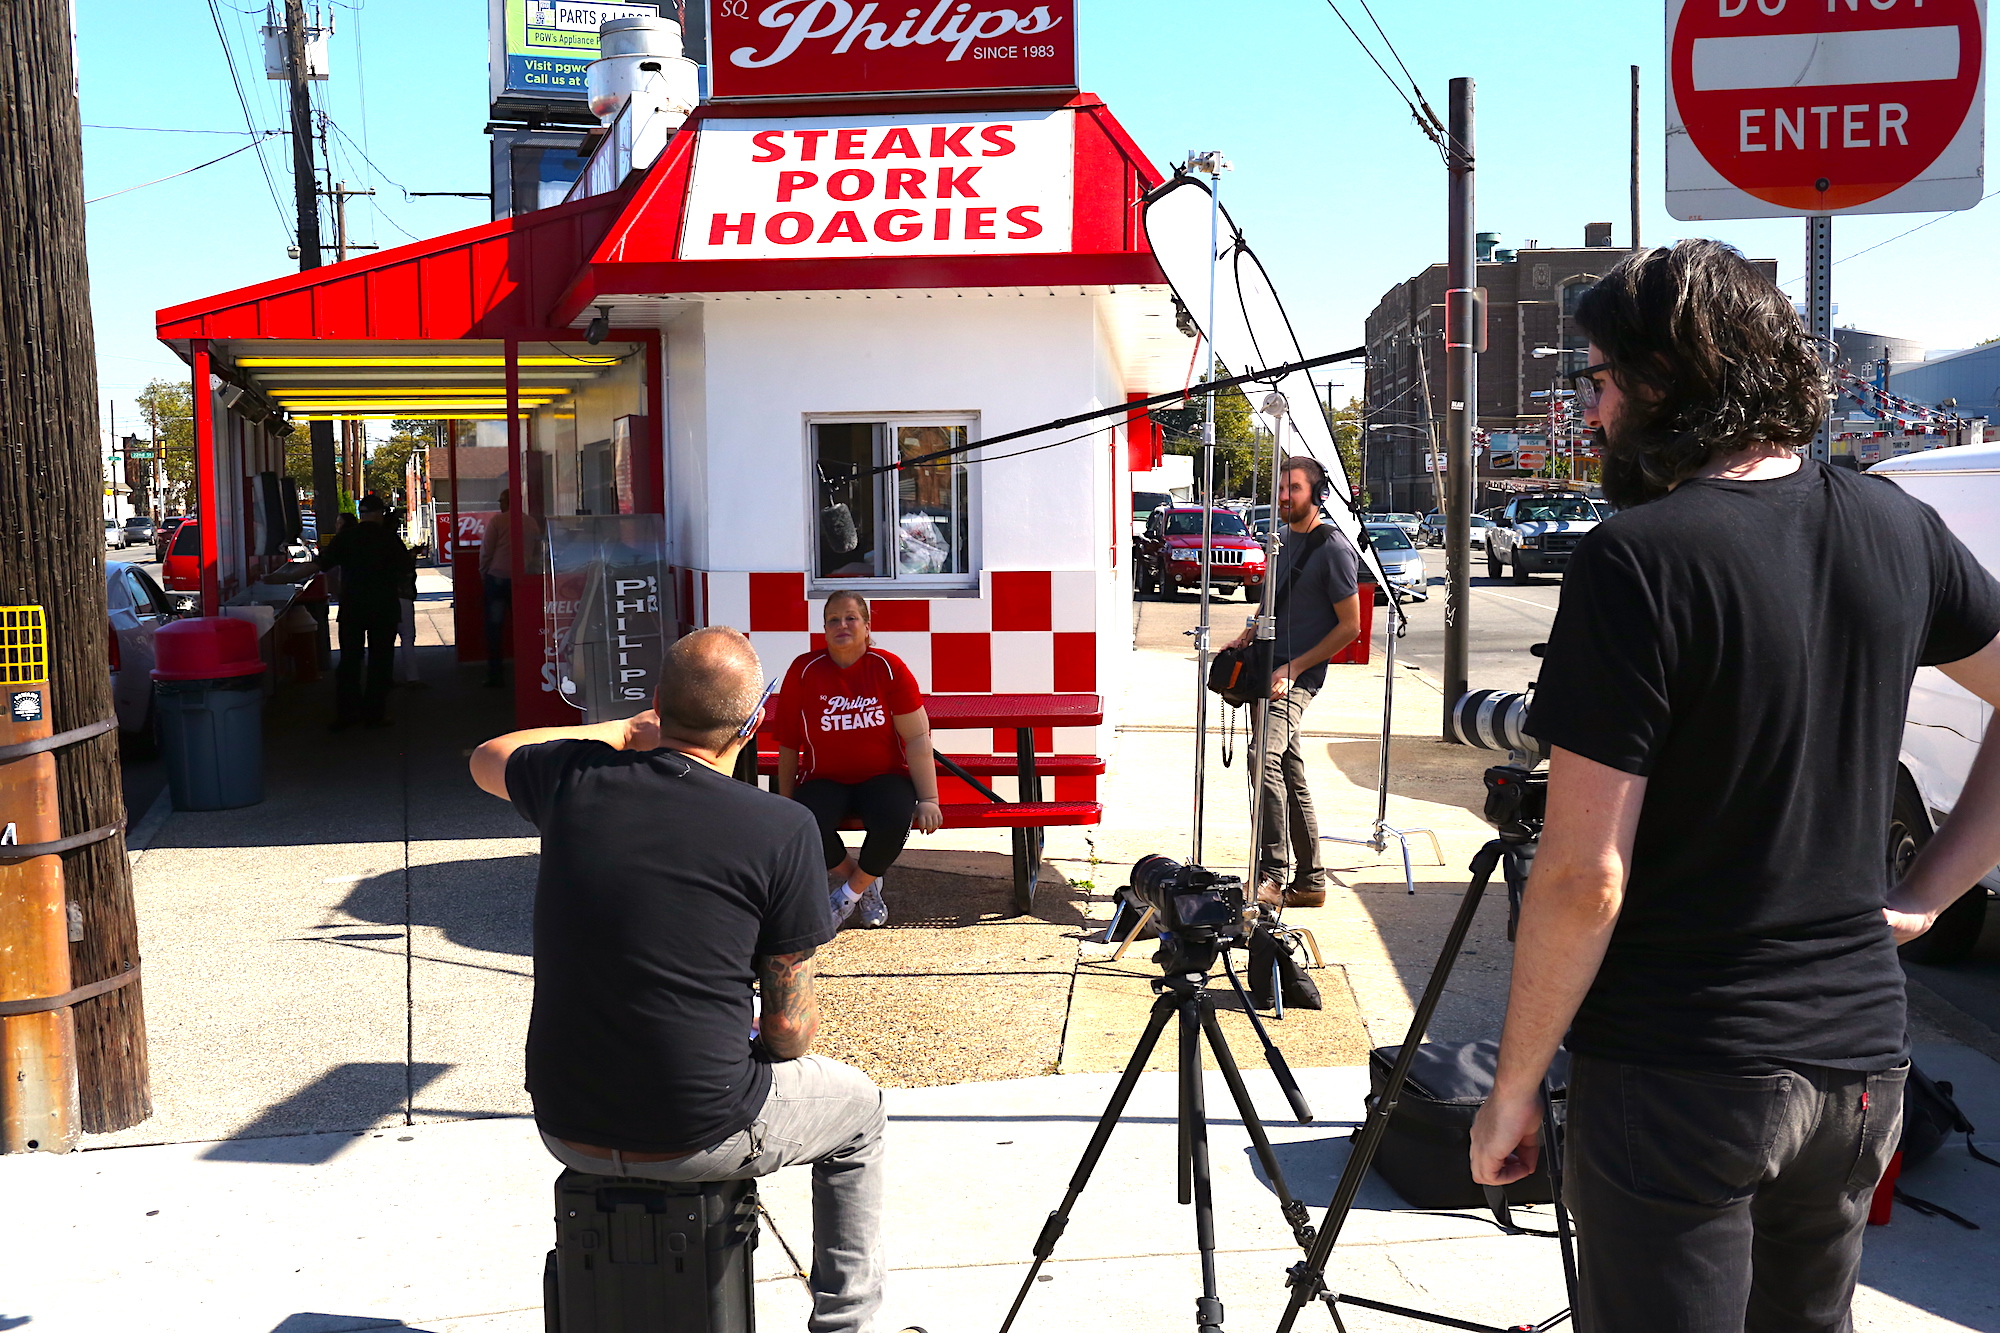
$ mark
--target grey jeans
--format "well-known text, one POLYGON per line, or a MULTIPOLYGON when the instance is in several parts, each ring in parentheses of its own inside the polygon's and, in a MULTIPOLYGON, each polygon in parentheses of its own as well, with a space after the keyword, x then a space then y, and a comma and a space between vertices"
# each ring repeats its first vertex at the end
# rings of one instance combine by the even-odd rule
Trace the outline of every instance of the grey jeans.
POLYGON ((883 1139, 886 1116, 880 1091, 863 1072, 832 1059, 811 1055, 771 1065, 772 1083, 766 1103, 754 1124, 714 1147, 685 1158, 659 1162, 609 1161, 575 1152, 544 1133, 542 1141, 556 1159, 572 1169, 595 1174, 688 1183, 761 1177, 793 1165, 812 1164, 814 1258, 809 1281, 815 1302, 808 1333, 868 1333, 881 1303, 885 1276, 880 1243, 883 1200, 883 1139))
POLYGON ((1300 736, 1304 715, 1318 691, 1294 684, 1282 699, 1258 705, 1258 713, 1268 718, 1264 770, 1260 787, 1260 840, 1258 877, 1276 879, 1282 886, 1297 889, 1322 889, 1324 877, 1316 819, 1306 779, 1300 736))
POLYGON ((1907 1066, 1873 1073, 1804 1066, 1760 1076, 1726 1075, 1619 1063, 1574 1055, 1567 1104, 1565 1196, 1576 1220, 1580 1287, 1575 1326, 1584 1333, 1847 1333, 1869 1199, 1898 1140, 1907 1066))

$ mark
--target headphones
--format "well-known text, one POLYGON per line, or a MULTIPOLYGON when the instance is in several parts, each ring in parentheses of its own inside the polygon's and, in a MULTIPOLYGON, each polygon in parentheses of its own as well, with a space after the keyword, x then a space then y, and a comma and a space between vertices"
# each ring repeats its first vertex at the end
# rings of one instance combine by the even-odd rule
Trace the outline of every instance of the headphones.
POLYGON ((1287 457, 1283 467, 1285 471, 1301 471, 1307 473, 1313 488, 1312 499, 1315 506, 1322 505, 1331 494, 1331 481, 1326 469, 1318 460, 1308 455, 1295 455, 1287 457))

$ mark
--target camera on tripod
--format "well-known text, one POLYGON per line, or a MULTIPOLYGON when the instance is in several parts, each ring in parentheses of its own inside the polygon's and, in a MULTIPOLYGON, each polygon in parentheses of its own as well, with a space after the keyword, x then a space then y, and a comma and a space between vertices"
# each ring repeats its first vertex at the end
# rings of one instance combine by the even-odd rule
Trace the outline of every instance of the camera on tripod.
POLYGON ((1516 764, 1489 767, 1483 775, 1487 792, 1483 817, 1497 830, 1502 841, 1512 843, 1532 842, 1539 838, 1545 821, 1548 777, 1547 772, 1537 772, 1516 764))
POLYGON ((1221 874, 1197 865, 1186 865, 1155 853, 1136 862, 1121 897, 1136 911, 1151 912, 1160 929, 1160 945, 1153 960, 1167 974, 1209 971, 1221 949, 1244 942, 1250 926, 1246 923, 1244 883, 1240 876, 1221 874))

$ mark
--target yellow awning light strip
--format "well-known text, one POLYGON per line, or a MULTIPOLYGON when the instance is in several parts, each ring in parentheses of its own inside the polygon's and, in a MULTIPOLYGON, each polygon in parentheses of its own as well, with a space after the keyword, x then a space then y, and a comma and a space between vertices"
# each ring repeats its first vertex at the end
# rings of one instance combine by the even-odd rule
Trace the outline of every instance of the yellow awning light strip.
MULTIPOLYGON (((489 410, 508 410, 509 404, 504 398, 414 400, 406 402, 354 401, 342 399, 326 399, 284 404, 286 411, 292 413, 309 413, 351 410, 367 412, 394 411, 404 416, 414 411, 489 410)), ((545 402, 522 400, 518 405, 526 411, 546 406, 545 402)))
MULTIPOLYGON (((322 412, 299 414, 289 418, 295 422, 385 420, 409 419, 414 420, 503 421, 508 419, 504 412, 469 411, 457 411, 435 417, 424 416, 408 412, 356 411, 322 412)), ((556 413, 554 420, 575 420, 574 413, 556 413)))
MULTIPOLYGON (((505 387, 486 384, 451 386, 355 386, 279 387, 266 390, 267 396, 276 399, 362 398, 375 397, 409 400, 429 397, 454 398, 503 396, 505 387)), ((562 396, 568 392, 567 388, 548 386, 522 387, 518 396, 524 401, 531 398, 544 400, 562 396)))
MULTIPOLYGON (((504 356, 388 356, 374 357, 254 356, 238 358, 234 364, 247 368, 375 367, 388 369, 412 367, 483 367, 504 368, 506 362, 504 356)), ((526 355, 517 357, 516 364, 523 367, 617 366, 623 358, 599 358, 526 355)))

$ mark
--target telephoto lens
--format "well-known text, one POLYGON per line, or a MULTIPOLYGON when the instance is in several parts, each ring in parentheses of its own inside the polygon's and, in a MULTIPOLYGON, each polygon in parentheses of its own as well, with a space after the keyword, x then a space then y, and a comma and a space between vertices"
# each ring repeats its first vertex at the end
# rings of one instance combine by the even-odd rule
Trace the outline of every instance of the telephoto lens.
POLYGON ((1461 742, 1474 747, 1523 754, 1532 762, 1547 757, 1544 744, 1524 730, 1530 698, 1529 694, 1489 690, 1469 691, 1459 699, 1452 712, 1453 729, 1461 742))

